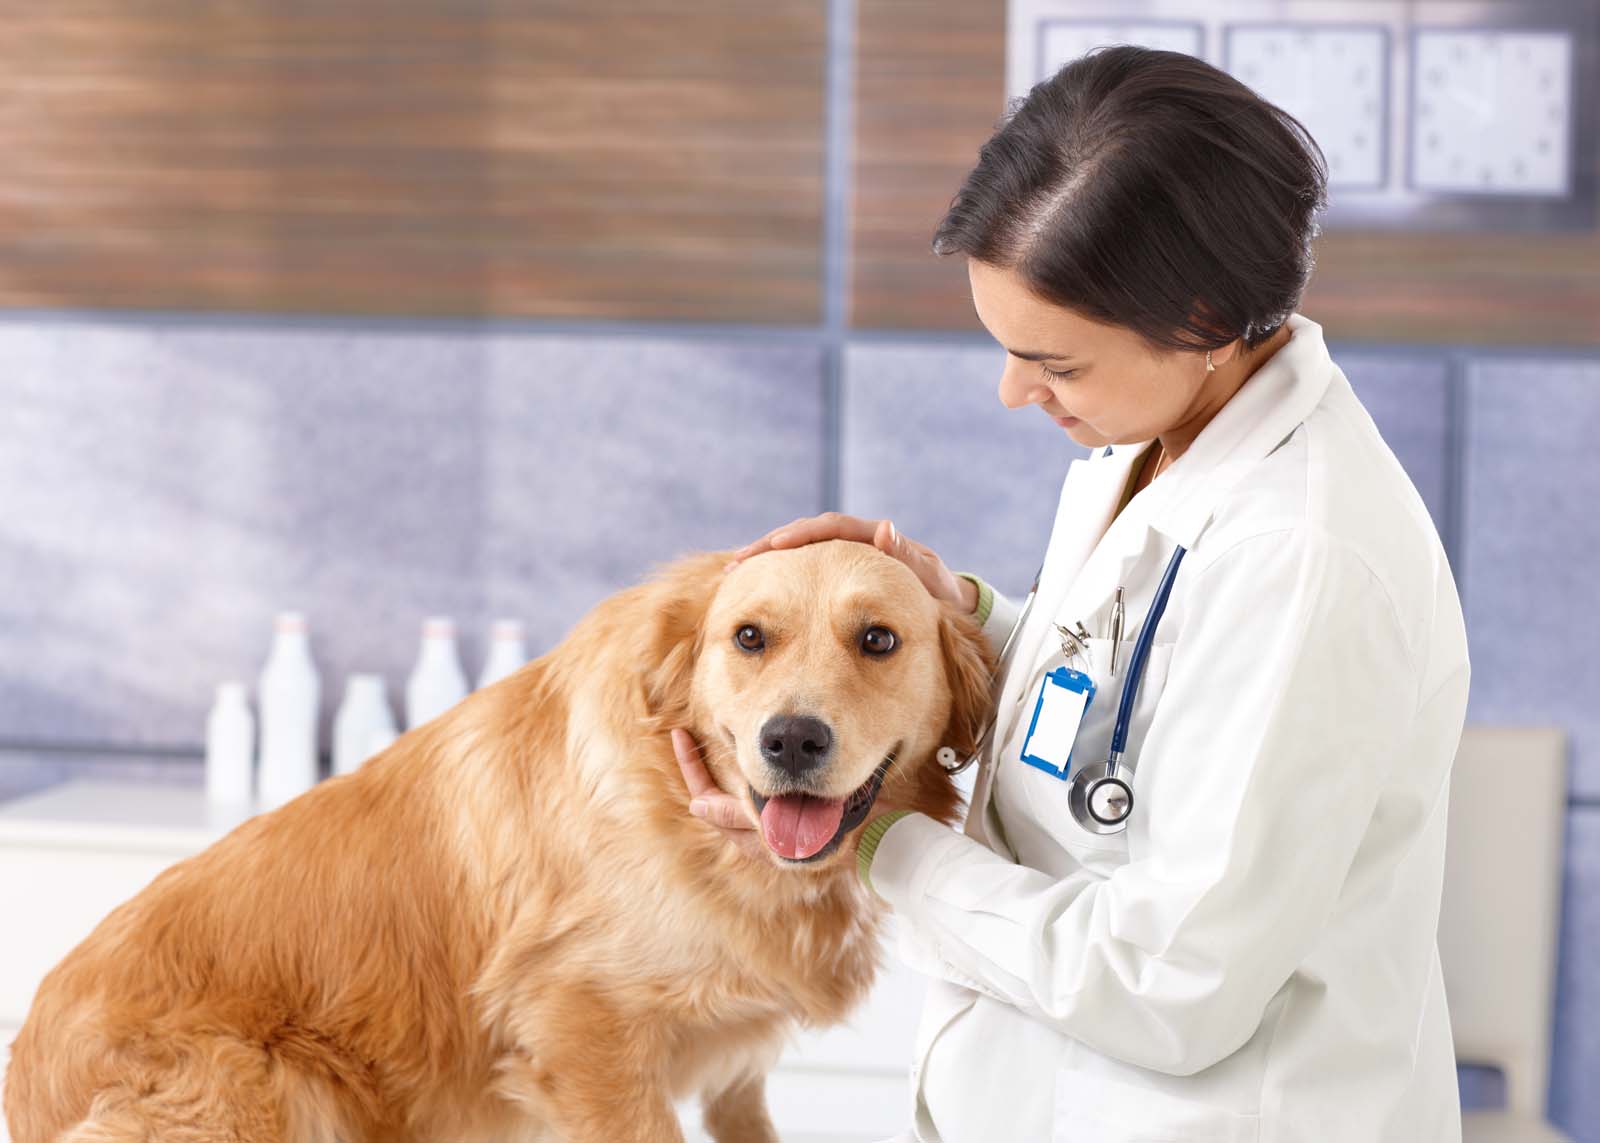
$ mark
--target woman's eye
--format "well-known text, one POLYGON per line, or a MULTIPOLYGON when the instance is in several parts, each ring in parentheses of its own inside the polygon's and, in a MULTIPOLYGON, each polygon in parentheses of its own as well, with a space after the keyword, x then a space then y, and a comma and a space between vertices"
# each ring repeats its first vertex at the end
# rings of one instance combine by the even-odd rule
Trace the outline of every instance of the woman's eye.
POLYGON ((874 626, 867 629, 863 634, 861 647, 867 654, 880 655, 886 654, 893 650, 897 643, 897 639, 894 633, 886 628, 879 626, 874 626))
POLYGON ((764 648, 764 638, 761 630, 753 625, 746 624, 737 629, 734 638, 737 646, 746 651, 758 651, 764 648))
POLYGON ((1041 365, 1040 370, 1043 377, 1048 381, 1062 381, 1067 380, 1076 375, 1077 370, 1071 369, 1060 372, 1055 371, 1041 365))

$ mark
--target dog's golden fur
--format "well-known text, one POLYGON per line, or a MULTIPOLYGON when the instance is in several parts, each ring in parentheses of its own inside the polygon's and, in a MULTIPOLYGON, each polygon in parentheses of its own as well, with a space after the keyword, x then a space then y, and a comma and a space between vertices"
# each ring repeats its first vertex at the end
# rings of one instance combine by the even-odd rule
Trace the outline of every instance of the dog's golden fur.
POLYGON ((852 834, 825 860, 807 866, 742 854, 710 825, 690 817, 668 730, 681 725, 694 733, 720 786, 741 794, 764 779, 752 740, 761 717, 805 711, 831 721, 838 746, 827 794, 858 787, 896 739, 904 743, 872 814, 907 806, 952 822, 959 796, 931 755, 941 743, 966 751, 987 712, 993 655, 970 619, 933 600, 907 568, 867 545, 837 541, 752 557, 724 574, 727 552, 693 555, 597 605, 552 652, 404 737, 351 775, 328 780, 280 809, 251 819, 204 852, 171 868, 114 912, 45 978, 13 1049, 4 1106, 15 1143, 209 1141, 679 1140, 673 1100, 698 1092, 717 1140, 774 1140, 762 1089, 789 1027, 834 1024, 864 997, 876 970, 881 905, 858 883, 852 834), (862 655, 858 632, 867 621, 895 629, 901 643, 889 657, 862 655), (767 633, 767 649, 754 656, 733 643, 736 627, 752 621, 767 633))

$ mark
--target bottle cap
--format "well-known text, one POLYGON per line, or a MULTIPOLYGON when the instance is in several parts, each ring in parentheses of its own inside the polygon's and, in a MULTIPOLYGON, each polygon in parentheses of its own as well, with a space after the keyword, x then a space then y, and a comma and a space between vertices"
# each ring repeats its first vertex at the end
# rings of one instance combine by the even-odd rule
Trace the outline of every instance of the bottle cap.
POLYGON ((433 616, 424 620, 422 627, 422 634, 424 638, 453 638, 457 632, 453 618, 445 616, 433 616))
POLYGON ((307 631, 307 625, 304 613, 297 611, 281 612, 276 616, 274 626, 277 632, 299 633, 307 631))
POLYGON ((245 701, 247 694, 245 684, 239 681, 229 680, 218 683, 217 687, 216 696, 219 701, 245 701))

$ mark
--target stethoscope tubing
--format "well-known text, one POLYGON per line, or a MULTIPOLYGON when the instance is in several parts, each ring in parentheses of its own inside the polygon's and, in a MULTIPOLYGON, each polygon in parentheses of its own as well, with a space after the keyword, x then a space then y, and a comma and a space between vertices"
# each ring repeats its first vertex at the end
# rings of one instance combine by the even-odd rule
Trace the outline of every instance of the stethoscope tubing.
POLYGON ((1118 762, 1125 750, 1134 706, 1154 639, 1155 631, 1164 613, 1179 566, 1187 550, 1182 545, 1176 547, 1164 571, 1138 637, 1127 668, 1110 746, 1109 761, 1118 762))

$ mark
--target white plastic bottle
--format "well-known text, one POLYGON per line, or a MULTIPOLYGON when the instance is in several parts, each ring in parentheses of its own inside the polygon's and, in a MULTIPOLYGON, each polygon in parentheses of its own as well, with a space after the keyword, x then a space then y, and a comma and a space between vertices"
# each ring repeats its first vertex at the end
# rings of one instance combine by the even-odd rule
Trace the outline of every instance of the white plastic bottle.
POLYGON ((447 617, 430 617, 424 621, 418 660, 408 678, 406 696, 406 729, 414 728, 434 718, 460 701, 467 693, 466 679, 459 660, 454 621, 447 617))
POLYGON ((527 662, 524 627, 521 621, 512 619, 502 619, 494 622, 491 629, 489 651, 477 684, 480 689, 514 672, 527 662))
POLYGON ((336 716, 334 725, 333 774, 347 774, 358 768, 372 754, 371 745, 382 733, 392 740, 395 730, 393 717, 385 692, 382 675, 357 673, 348 677, 344 696, 336 716))
POLYGON ((205 783, 207 801, 214 805, 248 805, 253 799, 255 720, 248 703, 245 685, 237 680, 218 684, 214 703, 209 713, 206 726, 205 783))
POLYGON ((260 739, 259 800, 263 810, 274 809, 312 787, 317 782, 317 726, 320 692, 319 679, 310 654, 307 625, 302 613, 287 612, 277 615, 271 651, 261 673, 258 690, 260 702, 260 739))

